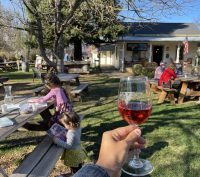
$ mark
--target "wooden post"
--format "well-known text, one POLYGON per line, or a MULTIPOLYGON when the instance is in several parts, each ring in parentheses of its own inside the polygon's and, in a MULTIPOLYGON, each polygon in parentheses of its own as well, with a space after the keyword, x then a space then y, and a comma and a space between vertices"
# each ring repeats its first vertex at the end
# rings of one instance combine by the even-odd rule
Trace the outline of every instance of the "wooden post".
POLYGON ((167 92, 163 90, 162 91, 161 93, 160 93, 158 102, 159 104, 164 102, 165 99, 167 95, 167 92))
POLYGON ((178 44, 177 49, 176 62, 177 63, 181 62, 179 60, 180 48, 180 44, 178 44))
POLYGON ((149 55, 149 62, 152 62, 152 44, 150 42, 149 55))
POLYGON ((124 64, 125 60, 124 62, 125 53, 124 55, 125 51, 125 42, 123 42, 122 56, 122 60, 121 58, 122 62, 121 71, 124 72, 125 68, 124 64))

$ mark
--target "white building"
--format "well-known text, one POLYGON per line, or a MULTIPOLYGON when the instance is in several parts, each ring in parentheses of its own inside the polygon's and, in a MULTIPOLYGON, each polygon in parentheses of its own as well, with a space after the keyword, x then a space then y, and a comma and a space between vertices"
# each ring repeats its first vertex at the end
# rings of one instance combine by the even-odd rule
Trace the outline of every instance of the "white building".
MULTIPOLYGON (((113 66, 119 69, 123 67, 132 66, 133 64, 140 63, 144 60, 148 60, 150 62, 155 62, 159 64, 162 60, 169 64, 171 62, 171 58, 177 63, 181 60, 185 61, 188 59, 194 59, 196 55, 197 47, 200 46, 200 31, 195 24, 191 23, 124 23, 128 30, 128 32, 122 36, 119 37, 115 44, 101 45, 100 50, 101 55, 100 62, 101 66, 105 65, 109 66, 113 66), (189 48, 189 52, 184 55, 183 52, 183 41, 187 38, 188 40, 189 48)), ((95 53, 93 58, 96 57, 95 53)))

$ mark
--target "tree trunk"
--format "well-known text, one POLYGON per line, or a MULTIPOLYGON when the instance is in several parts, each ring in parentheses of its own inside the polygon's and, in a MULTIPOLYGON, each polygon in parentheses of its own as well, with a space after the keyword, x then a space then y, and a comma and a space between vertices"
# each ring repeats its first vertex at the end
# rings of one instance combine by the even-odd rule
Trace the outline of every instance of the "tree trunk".
POLYGON ((76 38, 75 40, 74 38, 74 60, 79 61, 83 60, 82 59, 82 41, 80 39, 76 38))
POLYGON ((64 72, 64 60, 63 62, 64 56, 64 43, 63 36, 62 34, 60 38, 59 39, 58 44, 59 45, 55 46, 56 50, 55 52, 58 57, 57 60, 57 71, 60 72, 64 72))

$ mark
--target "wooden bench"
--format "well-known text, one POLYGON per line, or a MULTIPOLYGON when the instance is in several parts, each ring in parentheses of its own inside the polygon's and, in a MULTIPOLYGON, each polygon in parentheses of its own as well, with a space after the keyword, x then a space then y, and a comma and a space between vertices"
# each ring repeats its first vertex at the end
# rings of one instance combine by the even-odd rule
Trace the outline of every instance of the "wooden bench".
POLYGON ((172 104, 175 104, 175 100, 174 93, 177 92, 177 89, 171 88, 164 88, 161 86, 156 87, 161 90, 160 94, 159 95, 158 103, 160 104, 164 102, 167 97, 167 95, 169 99, 172 104))
POLYGON ((158 86, 158 80, 154 79, 150 79, 149 82, 151 89, 153 93, 159 93, 160 91, 161 90, 157 88, 158 86))
POLYGON ((88 92, 88 84, 84 83, 79 85, 78 86, 70 91, 71 95, 73 96, 75 101, 78 100, 78 101, 82 101, 82 97, 81 97, 83 93, 84 92, 88 92))
POLYGON ((171 103, 174 104, 175 104, 175 102, 174 93, 177 92, 177 89, 171 88, 163 88, 162 86, 158 86, 158 81, 154 79, 150 79, 152 80, 149 80, 150 86, 153 93, 158 93, 159 95, 158 103, 160 104, 164 102, 167 97, 168 97, 171 103))
POLYGON ((52 138, 51 138, 47 135, 40 144, 38 144, 34 150, 31 153, 22 163, 13 173, 11 176, 12 177, 45 177, 49 176, 49 175, 63 152, 64 148, 60 147, 53 143, 52 138))
POLYGON ((0 84, 4 85, 4 82, 7 82, 9 80, 8 77, 0 77, 0 84))
MULTIPOLYGON (((13 173, 10 177, 48 177, 55 165, 57 161, 58 161, 64 150, 65 149, 61 147, 53 143, 53 142, 52 138, 47 135, 45 137, 36 147, 30 154, 27 158, 25 158, 23 162, 21 164, 13 173)), ((7 177, 4 171, 0 167, 0 173, 1 173, 7 177)), ((84 118, 84 115, 79 115, 81 122, 84 118)))
POLYGON ((13 66, 5 64, 4 65, 0 64, 0 69, 3 71, 8 71, 12 69, 14 69, 13 66))

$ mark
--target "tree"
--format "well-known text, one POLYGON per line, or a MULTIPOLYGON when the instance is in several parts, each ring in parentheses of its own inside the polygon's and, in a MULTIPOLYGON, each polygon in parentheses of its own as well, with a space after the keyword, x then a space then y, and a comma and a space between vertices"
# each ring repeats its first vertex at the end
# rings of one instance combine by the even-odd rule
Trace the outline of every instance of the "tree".
MULTIPOLYGON (((126 10, 131 13, 127 16, 123 14, 119 14, 118 18, 123 19, 128 18, 134 21, 142 20, 143 21, 156 20, 156 16, 159 14, 170 14, 181 10, 184 4, 185 0, 174 0, 170 1, 156 0, 138 1, 140 0, 16 0, 17 4, 25 15, 18 13, 18 18, 20 22, 20 26, 15 26, 15 28, 22 29, 30 32, 30 34, 35 36, 38 43, 38 46, 41 54, 49 66, 50 65, 56 68, 56 63, 51 62, 46 55, 46 49, 52 47, 54 54, 58 57, 57 65, 58 70, 62 72, 64 49, 64 42, 72 41, 80 45, 80 41, 84 40, 86 42, 90 41, 95 43, 107 40, 108 41, 115 37, 121 29, 120 25, 116 24, 119 20, 116 17, 117 13, 122 10, 126 10)), ((1 25, 13 27, 12 25, 2 23, 1 25)), ((80 59, 80 56, 76 57, 80 59)), ((10 0, 14 3, 15 1, 10 0)))
POLYGON ((58 70, 62 71, 63 62, 62 57, 63 59, 64 52, 63 33, 65 29, 71 22, 73 18, 73 15, 77 9, 84 0, 73 0, 75 1, 59 0, 18 0, 17 4, 18 6, 24 14, 21 14, 18 18, 23 26, 18 27, 18 29, 25 30, 30 34, 35 36, 38 43, 38 46, 41 54, 47 63, 51 66, 56 67, 56 63, 49 60, 46 53, 46 49, 48 45, 48 42, 45 37, 48 36, 49 32, 53 30, 53 35, 50 36, 53 38, 53 51, 55 55, 58 59, 57 64, 58 62, 58 70), (68 12, 66 12, 66 16, 63 16, 62 8, 68 6, 68 12), (50 26, 50 30, 45 28, 46 25, 50 26))
MULTIPOLYGON (((0 27, 0 48, 4 50, 14 51, 12 50, 17 49, 18 51, 19 47, 21 50, 24 46, 23 45, 23 34, 22 32, 12 28, 5 28, 1 26, 0 27), (16 44, 17 42, 17 46, 16 44)), ((0 24, 7 24, 9 26, 16 25, 16 23, 14 19, 14 13, 13 13, 9 10, 5 9, 0 3, 0 24)))
MULTIPOLYGON (((104 34, 103 29, 106 23, 110 25, 107 21, 109 18, 107 17, 114 17, 113 23, 110 19, 109 21, 112 22, 112 26, 114 25, 114 22, 117 22, 116 17, 116 12, 106 9, 105 3, 108 3, 108 1, 94 0, 96 1, 73 0, 75 1, 57 0, 48 0, 50 1, 42 0, 22 0, 28 14, 28 20, 29 29, 30 33, 36 36, 41 54, 49 65, 55 66, 47 57, 45 51, 47 47, 52 47, 53 51, 58 58, 58 66, 64 66, 63 65, 64 45, 64 40, 69 39, 68 42, 71 41, 75 42, 75 44, 79 44, 77 48, 81 50, 80 43, 81 45, 80 39, 87 38, 88 30, 87 24, 90 23, 90 27, 97 33, 92 38, 90 33, 90 39, 94 39, 98 37, 103 36, 107 38, 112 36, 112 33, 115 34, 111 29, 109 36, 106 29, 104 34), (84 16, 88 16, 89 13, 90 18, 83 18, 86 20, 80 19, 84 16), (102 22, 100 23, 99 18, 97 18, 99 14, 102 22), (65 36, 64 34, 68 33, 72 36, 65 36), (83 31, 80 33, 75 33, 79 30, 83 31), (79 12, 75 11, 79 8, 79 12), (54 45, 51 46, 50 41, 54 45), (104 17, 106 13, 107 18, 104 17), (99 6, 100 8, 101 11, 99 11, 99 6), (88 6, 90 11, 88 11, 88 6), (104 12, 107 10, 107 13, 104 12)), ((116 4, 112 2, 113 3, 109 3, 110 7, 116 4)), ((80 55, 77 59, 81 59, 80 55)), ((63 69, 60 67, 59 70, 63 69)))
POLYGON ((81 60, 82 58, 82 54, 81 47, 82 41, 87 44, 93 44, 98 45, 103 42, 113 42, 123 30, 124 27, 122 25, 117 17, 118 10, 117 12, 114 7, 119 7, 118 3, 114 1, 100 0, 94 0, 89 3, 83 3, 78 13, 75 13, 73 22, 70 25, 72 26, 65 30, 65 32, 64 37, 70 41, 70 43, 74 43, 74 56, 75 60, 81 60))

